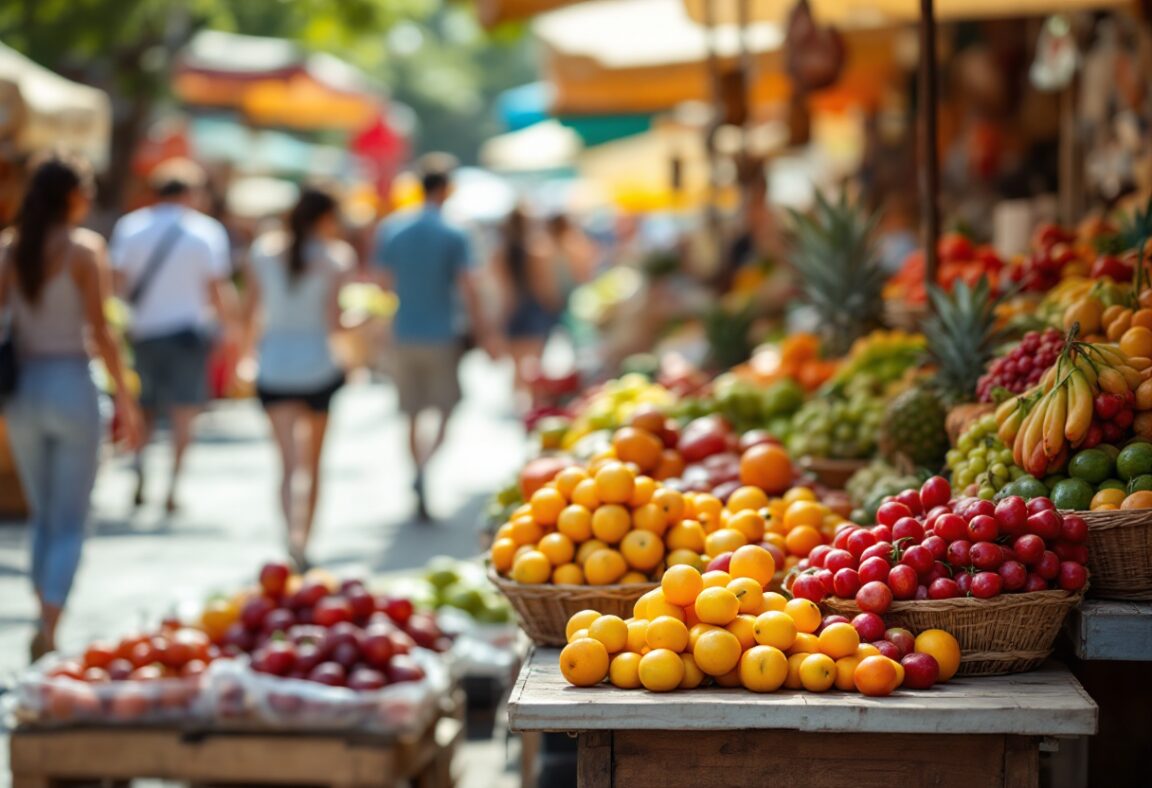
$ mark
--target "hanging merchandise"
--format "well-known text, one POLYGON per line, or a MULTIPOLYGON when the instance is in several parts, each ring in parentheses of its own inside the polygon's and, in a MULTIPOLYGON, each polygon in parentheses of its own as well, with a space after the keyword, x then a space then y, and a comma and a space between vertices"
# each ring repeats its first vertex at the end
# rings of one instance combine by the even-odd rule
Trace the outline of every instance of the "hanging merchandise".
POLYGON ((840 35, 834 28, 818 26, 807 0, 800 0, 791 12, 787 25, 786 44, 787 69, 797 91, 803 93, 819 90, 833 85, 839 78, 844 67, 845 57, 844 45, 840 35))
POLYGON ((1066 16, 1056 15, 1046 19, 1039 35, 1035 58, 1029 73, 1031 83, 1039 90, 1049 92, 1060 91, 1070 84, 1078 68, 1080 59, 1070 22, 1066 16))

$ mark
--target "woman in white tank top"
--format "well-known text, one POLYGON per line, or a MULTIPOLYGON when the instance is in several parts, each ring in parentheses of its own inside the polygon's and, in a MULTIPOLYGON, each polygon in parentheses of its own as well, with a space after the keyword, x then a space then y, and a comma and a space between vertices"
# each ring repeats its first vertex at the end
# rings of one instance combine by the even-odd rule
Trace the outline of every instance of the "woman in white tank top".
POLYGON ((89 375, 89 346, 101 357, 116 387, 116 405, 129 445, 140 441, 140 417, 134 400, 128 392, 119 348, 104 318, 103 304, 109 293, 105 244, 101 237, 77 226, 90 209, 92 178, 84 162, 54 155, 35 166, 20 207, 16 228, 0 242, 0 305, 11 307, 18 371, 16 390, 4 407, 12 449, 31 511, 32 549, 31 575, 41 608, 39 627, 31 646, 33 659, 55 648, 57 626, 80 560, 91 491, 95 480, 101 428, 96 389, 89 375))

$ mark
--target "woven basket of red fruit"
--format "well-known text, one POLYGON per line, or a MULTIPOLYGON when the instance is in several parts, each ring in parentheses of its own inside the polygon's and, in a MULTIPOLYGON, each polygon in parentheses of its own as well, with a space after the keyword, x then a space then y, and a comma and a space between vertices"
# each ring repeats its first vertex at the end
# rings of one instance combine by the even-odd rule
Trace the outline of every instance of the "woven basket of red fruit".
POLYGON ((1136 600, 1152 600, 1152 509, 1130 509, 1075 512, 1088 524, 1088 564, 1092 580, 1092 596, 1111 599, 1136 600))
POLYGON ((567 643, 566 626, 573 614, 586 609, 595 609, 606 615, 610 614, 630 619, 636 600, 659 585, 655 583, 643 583, 598 586, 551 584, 520 584, 490 571, 489 579, 507 598, 517 614, 521 628, 539 646, 562 646, 567 643))
POLYGON ((832 490, 842 490, 853 475, 868 465, 869 460, 852 460, 810 457, 805 457, 798 462, 804 470, 812 474, 820 484, 832 490))

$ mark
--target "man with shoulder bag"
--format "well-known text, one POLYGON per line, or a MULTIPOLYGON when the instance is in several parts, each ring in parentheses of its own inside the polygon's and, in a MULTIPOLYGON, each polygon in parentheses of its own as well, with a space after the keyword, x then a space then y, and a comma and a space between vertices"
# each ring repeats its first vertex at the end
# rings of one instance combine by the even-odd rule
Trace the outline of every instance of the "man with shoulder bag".
MULTIPOLYGON (((213 347, 216 326, 228 331, 236 316, 236 294, 230 278, 232 271, 229 240, 222 224, 196 209, 206 182, 204 170, 188 159, 172 159, 158 165, 150 179, 157 203, 124 216, 116 225, 111 242, 111 257, 119 292, 133 310, 129 334, 141 387, 140 402, 145 418, 144 444, 151 436, 159 416, 166 416, 170 423, 173 451, 172 475, 166 499, 166 510, 170 513, 176 509, 176 490, 185 452, 191 440, 194 419, 208 400, 208 360, 213 347)), ((145 486, 141 454, 137 452, 135 505, 143 503, 145 486)))

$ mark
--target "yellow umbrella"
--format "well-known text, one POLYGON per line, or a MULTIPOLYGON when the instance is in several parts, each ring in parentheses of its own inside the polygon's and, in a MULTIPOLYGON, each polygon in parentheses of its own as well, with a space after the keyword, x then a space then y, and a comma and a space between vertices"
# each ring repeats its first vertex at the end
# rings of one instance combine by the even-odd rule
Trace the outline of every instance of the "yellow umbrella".
MULTIPOLYGON (((1131 0, 935 0, 935 17, 941 20, 950 20, 1042 16, 1055 13, 1127 7, 1132 5, 1131 0)), ((920 18, 920 0, 810 0, 814 15, 821 23, 842 24, 862 21, 893 20, 914 21, 920 18)), ((703 25, 707 18, 707 3, 712 2, 713 24, 737 24, 741 0, 683 0, 690 17, 703 25)), ((784 22, 795 4, 795 0, 746 0, 749 20, 755 22, 784 22)))
POLYGON ((374 98, 361 94, 337 92, 304 75, 298 75, 286 80, 268 80, 255 83, 243 94, 242 108, 252 122, 261 125, 287 126, 310 129, 323 128, 348 130, 365 128, 380 114, 380 106, 374 98))

